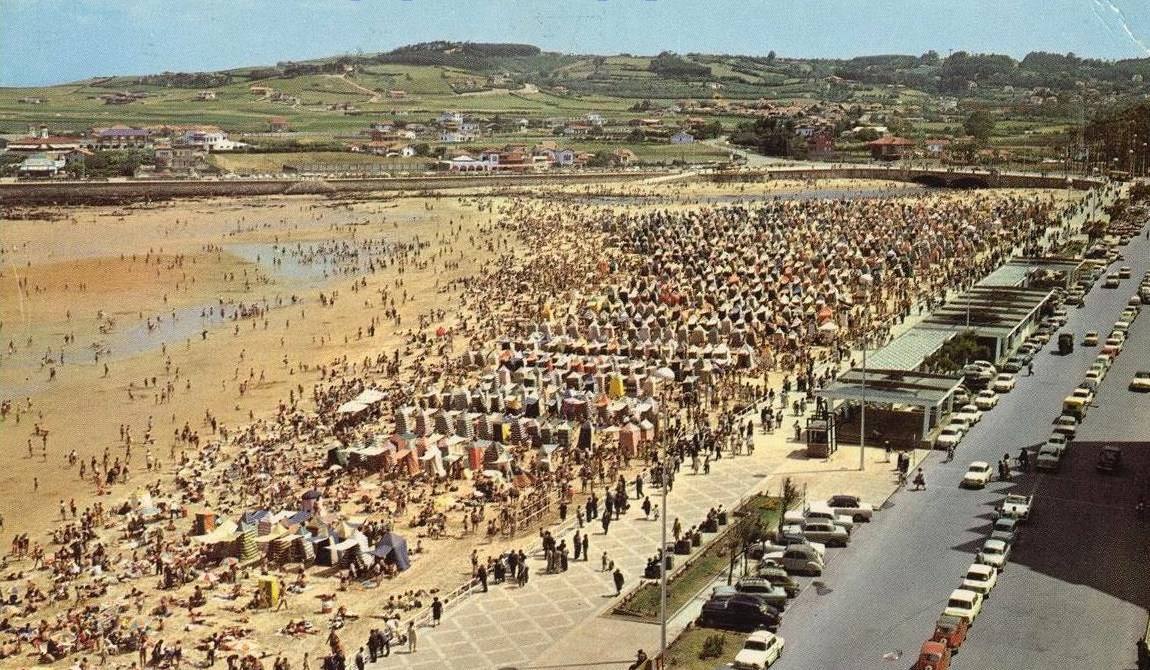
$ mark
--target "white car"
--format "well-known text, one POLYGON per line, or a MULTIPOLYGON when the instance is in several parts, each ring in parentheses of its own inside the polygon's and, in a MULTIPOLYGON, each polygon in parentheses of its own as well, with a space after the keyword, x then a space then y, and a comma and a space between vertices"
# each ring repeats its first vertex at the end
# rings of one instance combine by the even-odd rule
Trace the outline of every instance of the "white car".
POLYGON ((1145 392, 1150 391, 1150 371, 1138 371, 1135 374, 1129 385, 1129 391, 1145 392))
POLYGON ((984 543, 981 549, 976 556, 976 562, 991 566, 995 568, 999 571, 1003 570, 1009 556, 1010 550, 1010 545, 1001 540, 993 539, 988 539, 984 543))
POLYGON ((1035 466, 1037 470, 1054 471, 1058 470, 1060 466, 1063 454, 1063 450, 1049 444, 1044 444, 1039 450, 1035 460, 1035 466))
POLYGON ((964 436, 970 431, 972 424, 967 418, 959 413, 953 413, 950 418, 947 425, 959 428, 964 436))
POLYGON ((938 448, 947 449, 951 447, 956 447, 961 440, 963 435, 961 428, 953 425, 948 425, 942 429, 936 439, 935 443, 938 448))
POLYGON ((1075 438, 1078 422, 1076 418, 1067 414, 1063 414, 1056 419, 1054 423, 1054 431, 1064 435, 1069 439, 1075 438))
POLYGON ((1060 454, 1065 453, 1069 445, 1066 436, 1061 433, 1052 433, 1043 446, 1059 451, 1060 454))
POLYGON ((998 393, 1007 393, 1014 389, 1015 385, 1015 378, 1013 374, 1007 373, 999 373, 995 378, 991 385, 992 390, 998 393))
POLYGON ((976 461, 971 463, 960 484, 963 488, 984 488, 991 478, 993 471, 989 463, 982 461, 976 461))
POLYGON ((951 593, 942 615, 956 616, 965 619, 968 623, 972 623, 982 609, 983 597, 980 593, 965 589, 956 589, 951 593))
POLYGON ((1031 509, 1033 500, 1031 496, 1026 496, 1018 494, 1008 494, 996 510, 999 516, 1014 518, 1023 521, 1028 520, 1031 509))
POLYGON ((986 389, 978 392, 974 402, 978 409, 985 411, 993 409, 997 404, 999 400, 998 394, 992 390, 986 389))
POLYGON ((966 574, 963 579, 961 587, 963 589, 973 591, 981 595, 985 598, 989 595, 991 591, 997 583, 997 570, 990 566, 979 563, 975 563, 970 565, 966 574))
POLYGON ((972 426, 980 421, 982 417, 982 412, 975 404, 967 404, 962 406, 953 418, 964 420, 968 426, 972 426))
POLYGON ((738 670, 764 670, 777 661, 784 647, 784 638, 765 630, 758 630, 750 634, 746 640, 743 647, 736 656, 732 667, 738 670))

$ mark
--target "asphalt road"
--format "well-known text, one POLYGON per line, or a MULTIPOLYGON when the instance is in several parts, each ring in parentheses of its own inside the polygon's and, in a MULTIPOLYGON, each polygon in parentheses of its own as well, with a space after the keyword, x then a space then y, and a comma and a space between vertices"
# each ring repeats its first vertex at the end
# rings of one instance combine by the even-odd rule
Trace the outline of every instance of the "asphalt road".
POLYGON ((1034 376, 1019 376, 1017 385, 963 440, 952 463, 942 463, 942 453, 935 452, 925 464, 926 491, 898 491, 872 523, 862 526, 849 548, 835 551, 819 589, 806 589, 787 610, 780 630, 788 649, 775 667, 779 670, 826 670, 910 668, 944 605, 988 533, 994 507, 1008 490, 1037 494, 1034 517, 952 667, 972 670, 1125 669, 1134 667, 1134 643, 1145 631, 1150 584, 1145 558, 1150 541, 1150 520, 1140 521, 1133 511, 1140 490, 1150 493, 1150 442, 1123 445, 1126 471, 1113 479, 1094 473, 1094 462, 1100 443, 1150 441, 1150 396, 1128 392, 1125 388, 1136 369, 1150 369, 1150 305, 1134 323, 1128 344, 1108 374, 1060 473, 1016 476, 1013 482, 994 482, 979 492, 957 487, 971 460, 994 461, 1045 441, 1064 399, 1081 380, 1097 353, 1097 347, 1080 347, 1081 337, 1088 329, 1107 334, 1150 264, 1150 242, 1141 236, 1122 249, 1125 259, 1112 266, 1130 265, 1134 273, 1116 289, 1103 289, 1098 281, 1081 309, 1072 308, 1063 331, 1075 333, 1075 352, 1059 357, 1049 345, 1036 355, 1034 376))

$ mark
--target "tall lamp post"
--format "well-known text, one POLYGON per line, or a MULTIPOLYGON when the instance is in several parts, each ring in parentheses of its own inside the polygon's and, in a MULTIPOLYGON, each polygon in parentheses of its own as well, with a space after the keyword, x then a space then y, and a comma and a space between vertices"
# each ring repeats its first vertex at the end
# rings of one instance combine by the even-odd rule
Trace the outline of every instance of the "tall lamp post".
MULTIPOLYGON (((663 665, 667 648, 667 526, 668 510, 667 506, 668 480, 669 473, 667 468, 669 447, 668 439, 678 441, 684 433, 684 429, 680 427, 673 436, 668 432, 663 432, 661 436, 662 451, 660 460, 661 474, 661 544, 659 553, 660 563, 660 640, 659 663, 663 665)), ((670 384, 675 378, 674 371, 667 367, 660 367, 655 372, 655 376, 670 384)), ((669 424, 669 414, 665 414, 668 418, 669 424)))
MULTIPOLYGON (((863 343, 861 393, 862 397, 860 419, 860 438, 859 442, 860 452, 859 468, 861 472, 865 470, 865 438, 866 398, 867 364, 867 352, 869 341, 869 334, 868 326, 864 326, 863 343)), ((873 280, 873 276, 868 273, 859 278, 866 287, 865 298, 865 306, 868 311, 870 307, 871 287, 873 280)))

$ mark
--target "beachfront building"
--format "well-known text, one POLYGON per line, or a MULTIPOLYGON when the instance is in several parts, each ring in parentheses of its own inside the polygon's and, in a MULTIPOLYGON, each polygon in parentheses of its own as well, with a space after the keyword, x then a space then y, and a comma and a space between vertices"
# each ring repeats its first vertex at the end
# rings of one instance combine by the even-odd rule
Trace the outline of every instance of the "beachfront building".
POLYGON ((182 143, 210 152, 232 151, 247 144, 229 139, 227 132, 217 127, 210 126, 185 129, 182 138, 182 143))
POLYGON ((896 136, 887 136, 867 143, 867 146, 875 160, 898 160, 910 156, 915 145, 914 141, 896 136))
POLYGON ((7 145, 7 151, 16 153, 33 154, 48 152, 63 152, 74 151, 81 148, 86 142, 85 138, 67 135, 54 135, 50 134, 47 126, 40 126, 36 128, 30 128, 29 136, 12 140, 7 145))
POLYGON ((18 176, 22 178, 50 178, 62 175, 68 163, 63 153, 37 153, 28 156, 19 165, 17 169, 18 176))
POLYGON ((97 150, 119 150, 148 149, 152 147, 151 132, 146 128, 134 128, 123 126, 115 126, 110 128, 98 129, 93 133, 95 141, 92 147, 97 150))

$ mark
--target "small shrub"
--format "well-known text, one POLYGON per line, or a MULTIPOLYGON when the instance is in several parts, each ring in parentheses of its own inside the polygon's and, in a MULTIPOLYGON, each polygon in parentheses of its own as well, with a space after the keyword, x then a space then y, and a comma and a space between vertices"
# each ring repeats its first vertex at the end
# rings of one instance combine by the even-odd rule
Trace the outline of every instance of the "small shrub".
POLYGON ((712 634, 705 639, 699 654, 700 659, 718 658, 722 655, 725 641, 725 637, 720 634, 712 634))

